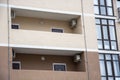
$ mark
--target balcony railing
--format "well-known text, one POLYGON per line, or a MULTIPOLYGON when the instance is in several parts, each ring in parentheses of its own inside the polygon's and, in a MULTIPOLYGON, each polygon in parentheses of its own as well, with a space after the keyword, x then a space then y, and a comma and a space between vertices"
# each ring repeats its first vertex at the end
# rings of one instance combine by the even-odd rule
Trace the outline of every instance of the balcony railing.
POLYGON ((86 72, 69 72, 55 71, 47 71, 33 70, 12 70, 11 73, 11 80, 86 80, 86 72))

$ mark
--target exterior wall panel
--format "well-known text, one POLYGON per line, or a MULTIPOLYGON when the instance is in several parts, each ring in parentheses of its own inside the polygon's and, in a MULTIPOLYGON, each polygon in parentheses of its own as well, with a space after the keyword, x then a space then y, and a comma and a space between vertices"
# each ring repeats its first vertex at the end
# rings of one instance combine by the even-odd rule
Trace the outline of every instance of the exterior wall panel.
POLYGON ((24 0, 26 1, 22 0, 10 0, 10 4, 18 6, 29 7, 38 8, 54 10, 65 11, 77 12, 81 12, 81 0, 70 0, 72 1, 66 0, 49 0, 51 1, 45 0, 35 0, 37 1, 29 0, 24 0))
POLYGON ((89 14, 94 15, 94 5, 93 7, 94 3, 93 4, 94 0, 83 0, 83 11, 85 14, 89 14))
POLYGON ((87 49, 91 49, 96 50, 98 49, 97 44, 97 35, 95 34, 97 34, 96 30, 95 21, 94 17, 88 16, 90 17, 86 16, 85 17, 85 30, 86 36, 85 34, 86 40, 87 44, 86 42, 87 46, 87 49))
MULTIPOLYGON (((84 35, 83 28, 78 27, 73 31, 65 27, 69 27, 66 22, 62 22, 63 21, 60 22, 54 21, 56 26, 58 25, 63 27, 65 30, 66 33, 61 34, 48 32, 40 31, 34 31, 33 29, 37 30, 41 30, 37 28, 39 27, 32 27, 32 25, 37 26, 39 24, 35 25, 32 23, 28 21, 28 23, 30 23, 30 25, 26 25, 27 22, 25 21, 24 23, 23 19, 19 19, 20 21, 26 27, 21 26, 21 29, 17 30, 11 30, 10 28, 10 43, 12 44, 21 45, 40 46, 53 47, 70 48, 81 49, 85 49, 85 41, 84 36, 86 36, 87 48, 88 49, 95 50, 99 49, 97 47, 96 26, 95 28, 94 11, 93 0, 83 0, 83 10, 85 14, 84 18, 85 22, 85 27, 86 35, 84 35), (70 32, 70 33, 75 32, 79 34, 66 34, 70 32), (29 26, 29 30, 26 30, 28 28, 29 26), (24 29, 26 29, 25 30, 21 30, 24 29), (61 22, 63 23, 62 25, 61 22)), ((46 80, 87 80, 88 76, 87 74, 89 73, 89 79, 92 80, 100 80, 100 75, 99 64, 98 53, 92 52, 88 52, 87 54, 88 58, 88 69, 90 71, 85 70, 87 69, 84 65, 86 65, 87 62, 84 60, 82 61, 82 65, 76 65, 80 68, 76 68, 79 69, 81 71, 87 71, 85 72, 72 72, 70 68, 68 72, 59 72, 51 71, 45 70, 47 71, 40 70, 11 70, 11 80, 41 80, 39 79, 46 80)), ((23 7, 27 7, 41 9, 61 11, 76 12, 81 13, 82 9, 81 4, 81 0, 49 0, 51 1, 45 0, 35 0, 37 1, 31 0, 10 0, 10 5, 15 6, 23 7)), ((8 44, 8 21, 9 23, 9 27, 11 26, 11 22, 10 11, 8 11, 9 13, 9 21, 7 15, 8 17, 7 10, 8 10, 6 5, 7 1, 8 0, 0 0, 0 44, 8 44), (3 5, 1 7, 1 4, 5 4, 3 5)), ((6 47, 0 47, 0 80, 8 80, 8 48, 6 47)), ((117 31, 118 45, 120 51, 120 22, 119 24, 116 20, 116 29, 117 31)), ((113 0, 114 6, 114 10, 115 16, 117 16, 117 7, 116 0, 113 0)), ((10 62, 13 62, 12 61, 12 51, 10 57, 10 62)), ((42 28, 46 31, 48 31, 48 29, 46 28, 42 28)), ((30 65, 30 58, 27 58, 30 65)), ((10 63, 10 69, 12 68, 12 64, 10 63)), ((27 67, 28 69, 28 64, 24 63, 27 67)), ((39 63, 39 58, 38 60, 36 63, 40 64, 39 63)), ((51 25, 46 25, 49 26, 54 26, 54 25, 49 24, 51 25)), ((71 65, 72 69, 74 68, 73 64, 72 66, 71 65)), ((15 23, 17 23, 17 21, 12 21, 15 23)), ((112 19, 116 17, 111 17, 110 17, 112 19)), ((78 25, 82 24, 83 27, 83 25, 82 23, 78 24, 78 25)), ((16 17, 19 18, 21 17, 16 17)))
POLYGON ((88 52, 87 56, 88 58, 88 67, 89 73, 88 71, 89 75, 89 79, 92 80, 101 80, 101 78, 99 77, 101 77, 99 63, 99 54, 95 52, 88 52))
POLYGON ((10 73, 12 74, 11 77, 12 75, 11 80, 17 80, 15 79, 20 80, 41 80, 39 79, 46 80, 62 80, 60 79, 65 80, 69 80, 67 79, 71 80, 75 80, 73 79, 78 80, 86 80, 86 73, 84 72, 63 72, 49 71, 45 71, 31 70, 32 71, 26 70, 14 70, 10 73))
POLYGON ((120 52, 120 23, 117 23, 116 28, 117 36, 118 42, 118 46, 120 52))
POLYGON ((119 52, 120 50, 120 22, 118 22, 118 9, 117 9, 120 5, 120 1, 114 1, 114 10, 116 17, 117 15, 116 20, 116 32, 117 36, 118 46, 119 52))
MULTIPOLYGON (((48 79, 46 80, 57 80, 61 79, 65 80, 68 79, 72 80, 76 79, 77 80, 82 80, 80 79, 85 80, 87 80, 88 76, 87 72, 88 72, 88 71, 82 72, 71 71, 61 72, 63 71, 58 71, 42 70, 31 70, 24 69, 20 70, 13 70, 11 71, 12 77, 11 75, 12 80, 14 80, 18 78, 18 80, 22 80, 20 79, 24 80, 27 79, 31 80, 36 79, 36 80, 40 79, 44 80, 48 79), (43 76, 46 75, 46 77, 43 76)), ((88 61, 88 65, 89 75, 89 79, 92 80, 97 80, 95 79, 100 80, 101 80, 100 77, 99 63, 98 54, 95 52, 89 52, 87 53, 88 61)), ((84 61, 86 65, 86 61, 82 60, 83 63, 84 61)), ((27 59, 23 57, 21 57, 27 60, 28 58, 27 59)), ((33 58, 31 57, 30 59, 32 60, 33 58)), ((23 62, 26 60, 21 61, 23 62)), ((40 61, 39 59, 38 62, 40 61)), ((17 56, 19 56, 18 54, 17 56)), ((32 62, 31 60, 30 62, 32 62)))
POLYGON ((11 39, 10 37, 11 41, 10 39, 11 43, 10 41, 11 44, 24 45, 38 46, 55 47, 70 48, 77 48, 75 49, 79 48, 84 49, 84 36, 79 34, 72 34, 62 33, 64 34, 56 33, 48 32, 38 31, 22 30, 11 30, 11 37, 10 35, 11 39))
POLYGON ((6 7, 4 7, 0 6, 0 43, 7 43, 8 39, 7 41, 8 37, 7 33, 8 35, 8 19, 7 15, 8 17, 7 12, 8 12, 6 7))
POLYGON ((6 47, 0 47, 0 80, 8 80, 8 48, 6 47))
POLYGON ((8 0, 0 0, 0 3, 5 3, 6 5, 7 1, 8 0))

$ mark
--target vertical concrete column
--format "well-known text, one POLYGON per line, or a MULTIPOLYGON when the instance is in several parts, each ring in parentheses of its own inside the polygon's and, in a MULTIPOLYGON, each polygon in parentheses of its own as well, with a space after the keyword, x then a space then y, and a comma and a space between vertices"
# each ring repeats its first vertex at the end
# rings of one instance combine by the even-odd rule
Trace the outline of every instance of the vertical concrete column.
POLYGON ((8 48, 6 47, 0 47, 0 80, 8 80, 8 48))
POLYGON ((88 58, 88 62, 89 74, 89 80, 101 80, 100 75, 99 61, 99 56, 97 52, 88 52, 87 54, 88 58))

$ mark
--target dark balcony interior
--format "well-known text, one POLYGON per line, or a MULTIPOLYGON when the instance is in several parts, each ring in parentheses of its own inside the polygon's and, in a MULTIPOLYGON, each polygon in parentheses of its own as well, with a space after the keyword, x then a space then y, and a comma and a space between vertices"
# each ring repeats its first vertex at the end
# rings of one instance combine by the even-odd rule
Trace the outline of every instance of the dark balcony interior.
POLYGON ((67 33, 78 34, 82 33, 81 16, 76 14, 72 14, 56 13, 49 12, 35 11, 30 10, 16 9, 12 9, 11 12, 11 22, 12 26, 14 24, 19 25, 19 29, 26 30, 44 31, 48 32, 52 32, 51 29, 53 28, 58 29, 62 29, 63 31, 63 33, 67 33), (71 21, 74 20, 74 22, 71 21), (73 25, 75 26, 70 26, 73 25))
POLYGON ((84 53, 81 53, 81 61, 79 62, 74 62, 74 58, 73 56, 61 55, 48 55, 34 54, 28 54, 20 53, 16 53, 16 57, 12 59, 14 60, 12 61, 20 61, 21 63, 21 69, 24 70, 48 70, 52 71, 53 69, 53 63, 62 63, 66 64, 66 71, 73 71, 77 72, 82 71, 80 72, 85 72, 85 66, 84 53), (45 59, 42 59, 43 58, 45 59))

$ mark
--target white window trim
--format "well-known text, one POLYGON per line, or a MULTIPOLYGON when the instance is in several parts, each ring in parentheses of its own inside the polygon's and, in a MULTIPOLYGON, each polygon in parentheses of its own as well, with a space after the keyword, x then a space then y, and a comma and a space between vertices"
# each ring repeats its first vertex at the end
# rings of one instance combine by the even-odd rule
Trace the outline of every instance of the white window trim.
POLYGON ((14 63, 18 63, 20 68, 17 70, 21 70, 21 62, 19 61, 13 61, 12 64, 14 63))
POLYGON ((64 29, 62 28, 60 28, 52 27, 51 30, 52 33, 52 29, 59 29, 63 30, 63 34, 64 33, 64 29))
POLYGON ((54 65, 64 65, 65 67, 65 71, 67 71, 67 67, 66 63, 53 63, 53 71, 56 71, 54 69, 54 65))
MULTIPOLYGON (((20 29, 20 24, 14 23, 13 22, 11 26, 14 25, 18 25, 18 29, 20 29)), ((11 29, 12 29, 12 28, 11 27, 11 29)))

